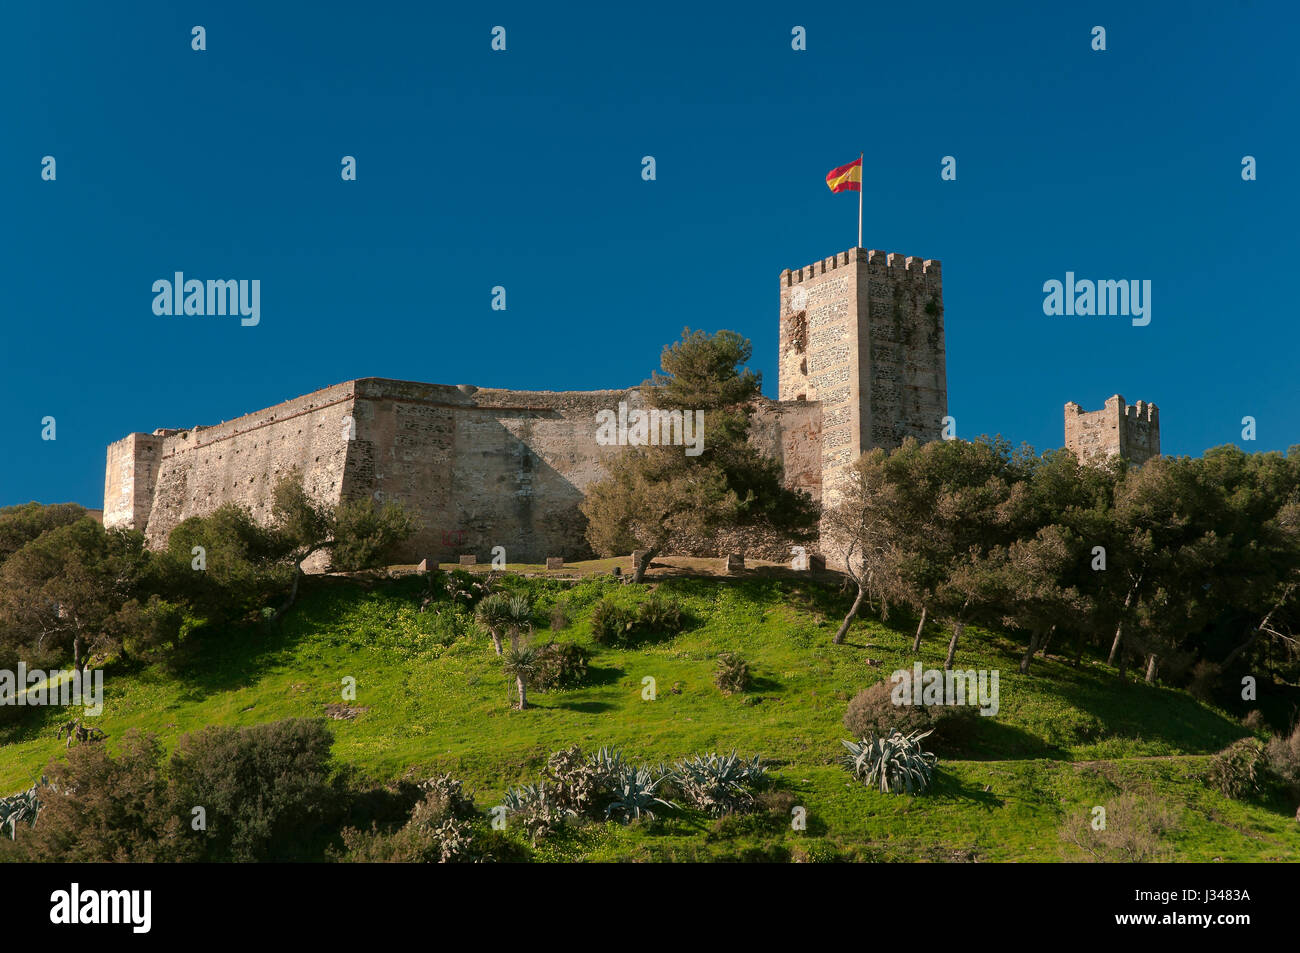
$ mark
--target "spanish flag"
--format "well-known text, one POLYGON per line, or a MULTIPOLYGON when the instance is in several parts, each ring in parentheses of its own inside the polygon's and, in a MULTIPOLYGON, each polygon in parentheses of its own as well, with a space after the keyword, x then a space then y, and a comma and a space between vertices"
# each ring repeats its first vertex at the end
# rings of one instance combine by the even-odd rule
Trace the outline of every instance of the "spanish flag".
POLYGON ((827 174, 826 181, 831 191, 835 193, 846 191, 860 191, 862 160, 861 156, 858 160, 832 170, 827 174))

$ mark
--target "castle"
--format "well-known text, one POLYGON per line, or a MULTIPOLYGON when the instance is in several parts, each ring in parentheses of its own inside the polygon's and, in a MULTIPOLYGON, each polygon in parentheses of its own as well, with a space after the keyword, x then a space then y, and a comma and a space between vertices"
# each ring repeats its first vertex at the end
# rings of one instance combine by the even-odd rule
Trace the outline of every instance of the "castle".
MULTIPOLYGON (((224 503, 239 503, 263 520, 269 518, 272 489, 280 477, 296 468, 312 498, 329 503, 368 497, 401 502, 423 525, 398 558, 449 560, 471 553, 485 560, 500 545, 511 562, 540 562, 551 555, 574 559, 591 555, 579 506, 586 487, 603 477, 607 458, 622 448, 597 439, 597 419, 621 405, 643 407, 639 389, 579 392, 518 391, 367 378, 341 383, 214 426, 136 432, 108 446, 103 523, 143 530, 151 547, 164 546, 172 528, 190 516, 207 514, 224 503)), ((779 400, 759 400, 751 435, 757 446, 783 461, 786 484, 819 499, 832 496, 842 469, 867 448, 896 446, 909 434, 925 441, 938 437, 947 408, 940 262, 857 248, 780 275, 779 400)), ((780 539, 722 537, 695 540, 688 549, 697 556, 739 552, 785 559, 790 551, 780 539)))
POLYGON ((1140 400, 1129 406, 1121 395, 1114 395, 1106 401, 1103 410, 1084 412, 1076 402, 1065 403, 1064 414, 1065 447, 1073 452, 1082 462, 1099 463, 1114 457, 1120 457, 1133 464, 1139 465, 1160 454, 1159 415, 1157 405, 1140 400))
MULTIPOLYGON (((587 487, 606 475, 606 461, 623 447, 599 436, 600 421, 645 405, 639 389, 576 392, 521 391, 366 378, 341 383, 217 425, 130 434, 107 448, 103 525, 141 529, 152 547, 162 547, 176 524, 230 502, 246 506, 258 519, 269 519, 273 487, 284 474, 297 470, 310 497, 329 504, 363 498, 400 502, 422 525, 397 558, 453 561, 462 554, 487 559, 499 545, 509 561, 536 563, 556 555, 572 560, 591 556, 580 505, 587 487)), ((763 451, 782 460, 786 485, 831 502, 844 468, 871 447, 895 448, 909 435, 925 442, 940 437, 948 407, 940 262, 857 248, 779 275, 779 400, 759 399, 750 437, 763 451)), ((1160 453, 1156 406, 1127 407, 1117 395, 1099 412, 1084 414, 1078 404, 1066 404, 1066 445, 1086 460, 1117 454, 1137 463, 1160 453)), ((776 559, 790 558, 786 541, 751 532, 693 539, 682 554, 713 556, 736 552, 776 559)))

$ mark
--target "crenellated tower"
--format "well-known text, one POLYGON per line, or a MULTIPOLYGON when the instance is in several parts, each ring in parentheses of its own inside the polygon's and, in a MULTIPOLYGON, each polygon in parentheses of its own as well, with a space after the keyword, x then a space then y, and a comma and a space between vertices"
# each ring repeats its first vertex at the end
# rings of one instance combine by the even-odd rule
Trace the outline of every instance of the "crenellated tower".
POLYGON ((941 270, 939 261, 857 248, 780 275, 779 399, 819 401, 822 407, 821 461, 823 494, 827 500, 834 497, 834 485, 844 468, 863 452, 875 447, 894 448, 910 435, 924 442, 939 438, 947 412, 946 375, 941 270))
POLYGON ((1155 404, 1140 400, 1129 406, 1121 395, 1114 395, 1106 401, 1103 410, 1084 412, 1076 402, 1068 402, 1064 409, 1065 448, 1073 451, 1082 462, 1099 462, 1117 456, 1139 465, 1160 454, 1159 411, 1155 404))

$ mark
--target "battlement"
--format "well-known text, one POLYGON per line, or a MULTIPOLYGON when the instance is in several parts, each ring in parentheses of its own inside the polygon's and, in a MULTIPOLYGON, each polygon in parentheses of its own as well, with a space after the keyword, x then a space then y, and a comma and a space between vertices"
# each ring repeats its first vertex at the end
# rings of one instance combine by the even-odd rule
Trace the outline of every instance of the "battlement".
POLYGON ((903 277, 941 279, 941 261, 859 248, 840 253, 799 269, 783 270, 780 274, 781 283, 788 287, 855 263, 865 264, 871 273, 883 276, 898 278, 903 277))
POLYGON ((1144 421, 1150 423, 1158 422, 1158 408, 1155 404, 1139 400, 1135 404, 1123 406, 1123 414, 1130 419, 1144 421))
POLYGON ((1159 413, 1156 404, 1140 400, 1130 406, 1121 395, 1115 394, 1105 401, 1103 409, 1089 412, 1073 401, 1064 404, 1065 446, 1084 462, 1100 462, 1118 456, 1138 465, 1160 454, 1159 413))

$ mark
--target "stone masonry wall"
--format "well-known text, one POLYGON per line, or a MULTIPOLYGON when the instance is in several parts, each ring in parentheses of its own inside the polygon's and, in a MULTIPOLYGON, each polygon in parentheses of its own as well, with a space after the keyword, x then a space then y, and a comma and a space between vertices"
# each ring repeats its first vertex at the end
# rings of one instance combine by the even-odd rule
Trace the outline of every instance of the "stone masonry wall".
POLYGON ((110 444, 107 450, 103 516, 103 524, 107 527, 145 528, 153 501, 164 437, 141 433, 135 433, 110 444))
POLYGON ((869 385, 861 395, 864 403, 870 401, 870 411, 862 416, 870 422, 869 438, 862 447, 897 447, 909 436, 924 442, 940 438, 943 417, 947 414, 945 346, 940 262, 873 251, 865 264, 869 306, 869 333, 865 342, 869 351, 869 385))
MULTIPOLYGON (((438 385, 370 378, 336 385, 214 427, 133 435, 110 446, 106 474, 106 517, 110 509, 121 523, 145 529, 150 546, 162 547, 175 524, 233 501, 247 507, 259 521, 269 519, 272 488, 283 474, 296 467, 312 497, 331 504, 360 498, 397 501, 416 514, 423 527, 396 558, 412 561, 427 557, 446 562, 467 553, 487 562, 494 546, 503 546, 510 562, 537 562, 556 555, 572 560, 591 556, 580 506, 586 487, 605 475, 608 457, 626 448, 596 443, 598 411, 643 407, 640 391, 539 392, 438 385)), ((815 403, 760 401, 753 436, 756 445, 789 461, 787 481, 816 497, 821 493, 820 406, 815 403)), ((731 551, 758 553, 756 541, 712 538, 691 544, 682 554, 716 555, 731 551)), ((769 539, 765 548, 783 559, 789 548, 769 539)))
POLYGON ((1070 402, 1065 405, 1064 422, 1065 448, 1074 452, 1082 462, 1099 463, 1119 455, 1131 463, 1139 465, 1160 454, 1158 407, 1143 400, 1129 406, 1121 395, 1114 395, 1106 401, 1103 409, 1086 413, 1078 403, 1070 402))
POLYGON ((219 425, 171 432, 164 438, 156 490, 145 529, 150 546, 163 547, 172 528, 190 516, 208 514, 224 503, 242 503, 259 521, 269 519, 272 489, 281 476, 296 467, 310 497, 332 504, 341 498, 344 467, 348 455, 353 386, 346 382, 219 425))
POLYGON ((780 273, 780 399, 821 402, 821 492, 830 502, 845 468, 871 447, 896 448, 907 435, 928 441, 939 437, 947 410, 941 271, 940 262, 867 249, 853 249, 800 269, 780 273))

